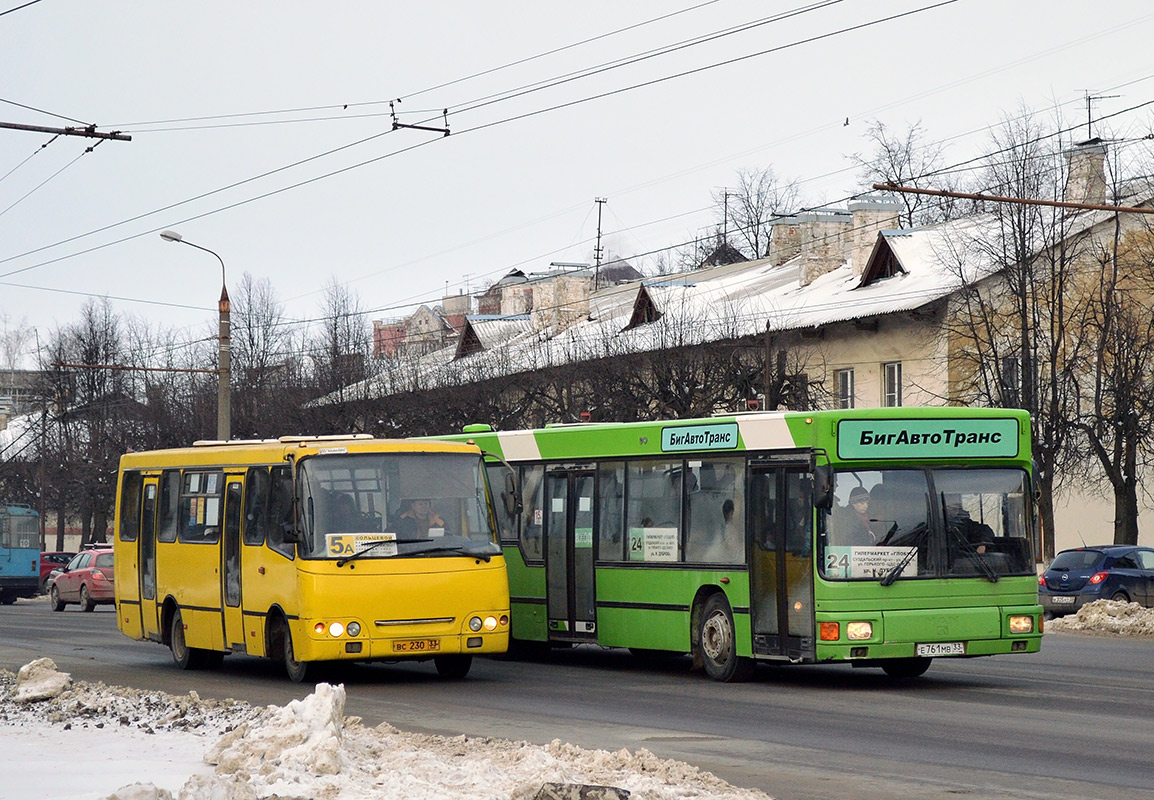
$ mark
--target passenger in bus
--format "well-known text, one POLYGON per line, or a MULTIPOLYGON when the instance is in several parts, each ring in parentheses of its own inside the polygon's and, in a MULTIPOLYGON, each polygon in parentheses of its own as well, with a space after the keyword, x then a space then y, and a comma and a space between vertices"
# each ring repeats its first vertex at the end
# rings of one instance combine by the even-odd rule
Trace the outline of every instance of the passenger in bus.
POLYGON ((871 519, 869 511, 870 501, 870 492, 860 485, 852 489, 842 517, 842 533, 847 544, 851 546, 875 546, 883 537, 875 528, 875 521, 871 519))
POLYGON ((430 536, 430 529, 440 529, 440 535, 444 534, 445 523, 433 508, 429 499, 420 498, 409 501, 407 508, 399 517, 398 530, 399 535, 409 538, 424 538, 430 536))
POLYGON ((362 518, 357 508, 356 503, 351 495, 341 492, 336 492, 332 500, 329 523, 331 532, 355 532, 361 527, 362 518))

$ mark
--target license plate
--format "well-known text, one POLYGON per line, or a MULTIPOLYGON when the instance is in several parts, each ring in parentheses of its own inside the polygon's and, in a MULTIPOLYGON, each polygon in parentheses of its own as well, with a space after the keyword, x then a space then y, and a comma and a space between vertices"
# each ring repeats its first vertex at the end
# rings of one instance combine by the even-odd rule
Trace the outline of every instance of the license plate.
POLYGON ((1057 604, 1073 604, 1076 598, 1073 596, 1065 596, 1055 595, 1050 598, 1052 603, 1057 604))
POLYGON ((411 640, 398 640, 393 642, 392 650, 396 653, 415 653, 436 652, 441 649, 441 644, 439 639, 415 639, 411 640))
POLYGON ((965 655, 964 643, 960 642, 950 642, 948 643, 928 643, 916 645, 916 655, 920 657, 931 657, 942 656, 965 655))

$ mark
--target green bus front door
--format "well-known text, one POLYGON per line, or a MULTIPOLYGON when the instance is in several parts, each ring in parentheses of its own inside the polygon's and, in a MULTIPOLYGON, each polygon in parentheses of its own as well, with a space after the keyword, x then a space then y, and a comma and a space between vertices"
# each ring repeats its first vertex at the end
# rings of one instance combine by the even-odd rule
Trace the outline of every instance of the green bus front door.
POLYGON ((750 473, 749 506, 751 539, 750 568, 751 621, 754 655, 786 657, 791 659, 812 658, 815 654, 813 592, 812 477, 804 467, 752 464, 750 473))
POLYGON ((594 472, 590 470, 559 469, 548 473, 546 488, 547 511, 545 518, 547 608, 549 640, 575 642, 596 640, 596 622, 593 545, 594 472))

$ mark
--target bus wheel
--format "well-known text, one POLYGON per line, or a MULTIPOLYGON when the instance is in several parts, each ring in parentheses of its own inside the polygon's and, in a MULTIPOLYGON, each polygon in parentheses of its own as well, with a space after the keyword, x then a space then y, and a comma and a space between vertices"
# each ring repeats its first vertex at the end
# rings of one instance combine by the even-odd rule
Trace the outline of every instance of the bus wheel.
POLYGON ((185 637, 185 630, 180 609, 176 608, 171 618, 169 632, 169 644, 173 659, 177 667, 183 670, 199 669, 203 664, 203 654, 199 649, 188 647, 185 637))
POLYGON ((750 658, 739 657, 736 653, 735 630, 731 610, 723 594, 717 593, 708 598, 702 613, 698 639, 700 643, 705 671, 712 679, 723 682, 737 682, 746 680, 753 675, 754 663, 750 658))
POLYGON ((50 606, 54 612, 58 612, 63 611, 66 604, 60 600, 59 591, 55 584, 53 584, 49 591, 50 601, 50 606))
POLYGON ((886 659, 882 661, 881 666, 884 672, 890 677, 900 679, 912 679, 922 675, 928 670, 933 658, 914 657, 912 658, 886 659))
POLYGON ((434 657, 434 663, 438 673, 442 678, 451 679, 460 679, 465 677, 470 670, 472 659, 472 655, 448 655, 434 657))
POLYGON ((287 623, 283 623, 283 638, 284 647, 283 658, 288 677, 295 683, 300 683, 306 680, 310 671, 310 663, 296 660, 292 642, 292 635, 287 623))

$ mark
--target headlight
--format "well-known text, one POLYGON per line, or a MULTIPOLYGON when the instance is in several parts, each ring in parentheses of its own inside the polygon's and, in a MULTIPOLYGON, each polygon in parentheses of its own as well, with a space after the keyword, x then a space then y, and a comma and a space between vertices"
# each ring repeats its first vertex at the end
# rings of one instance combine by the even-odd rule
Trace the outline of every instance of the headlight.
POLYGON ((361 630, 361 625, 357 622, 353 621, 348 624, 347 628, 347 632, 349 636, 354 637, 358 636, 361 630))
POLYGON ((468 626, 471 631, 476 632, 480 631, 483 625, 483 620, 479 617, 475 616, 469 619, 468 626))
POLYGON ((872 638, 872 622, 867 621, 849 622, 846 627, 846 635, 849 640, 867 640, 872 638))
POLYGON ((489 631, 495 630, 497 626, 497 619, 492 616, 487 616, 484 620, 484 628, 489 631))
POLYGON ((1034 629, 1034 620, 1033 616, 1027 615, 1013 615, 1009 617, 1009 629, 1012 634, 1025 634, 1032 633, 1034 629))
POLYGON ((344 625, 340 622, 334 622, 329 625, 328 630, 331 636, 336 637, 340 637, 344 633, 345 629, 344 625))

